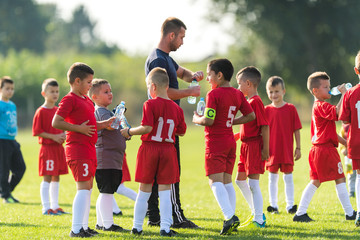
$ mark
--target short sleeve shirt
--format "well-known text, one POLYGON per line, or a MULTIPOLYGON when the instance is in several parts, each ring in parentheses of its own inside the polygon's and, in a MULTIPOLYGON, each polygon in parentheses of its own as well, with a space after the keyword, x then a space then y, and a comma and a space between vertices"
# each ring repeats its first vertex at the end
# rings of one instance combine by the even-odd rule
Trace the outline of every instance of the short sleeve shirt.
POLYGON ((7 102, 0 100, 0 139, 13 140, 14 140, 16 135, 17 135, 17 118, 16 105, 11 101, 10 100, 7 102))

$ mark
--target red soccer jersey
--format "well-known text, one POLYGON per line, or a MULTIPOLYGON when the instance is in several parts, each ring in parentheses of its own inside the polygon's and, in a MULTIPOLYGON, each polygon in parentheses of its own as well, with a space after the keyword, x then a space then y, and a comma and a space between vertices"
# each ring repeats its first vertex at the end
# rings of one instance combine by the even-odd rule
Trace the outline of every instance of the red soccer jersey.
POLYGON ((349 159, 360 159, 360 101, 360 84, 358 84, 346 92, 343 99, 342 106, 339 113, 339 120, 350 122, 350 126, 347 140, 348 154, 349 159))
MULTIPOLYGON (((35 136, 40 134, 44 132, 52 134, 59 134, 63 132, 62 130, 58 129, 52 127, 52 120, 58 108, 56 106, 50 109, 42 106, 36 110, 33 120, 33 125, 32 130, 33 136, 35 136)), ((43 138, 39 136, 38 139, 39 144, 58 144, 58 143, 52 140, 47 138, 43 138)))
MULTIPOLYGON (((79 125, 88 120, 87 125, 94 125, 96 130, 96 121, 94 113, 95 109, 93 104, 89 97, 85 96, 81 97, 75 94, 70 92, 63 98, 59 104, 59 107, 56 114, 64 118, 65 121, 69 123, 79 125)), ((66 156, 67 161, 71 160, 88 159, 96 159, 96 155, 95 144, 97 140, 97 132, 95 131, 93 135, 90 137, 80 133, 71 131, 66 131, 66 144, 65 148, 66 156)))
POLYGON ((234 118, 239 110, 244 116, 250 114, 253 110, 241 91, 232 87, 221 87, 213 90, 209 91, 206 97, 206 108, 215 110, 215 117, 214 122, 212 126, 205 126, 205 141, 206 145, 215 140, 221 138, 221 145, 217 144, 220 149, 222 146, 227 145, 234 141, 232 125, 234 118))
POLYGON ((318 145, 331 144, 336 147, 338 146, 338 140, 335 123, 338 119, 336 111, 336 106, 332 105, 329 103, 323 101, 315 100, 312 111, 311 130, 311 140, 313 145, 318 145))
POLYGON ((261 135, 261 126, 265 125, 269 125, 266 117, 265 114, 264 106, 261 99, 258 95, 254 95, 256 96, 251 97, 248 101, 254 112, 255 112, 256 118, 254 121, 249 122, 245 124, 241 124, 240 127, 240 137, 241 141, 245 141, 252 138, 257 137, 261 135))
POLYGON ((270 133, 269 149, 270 157, 268 161, 266 162, 266 166, 270 166, 274 164, 294 164, 293 149, 294 131, 302 128, 302 126, 296 109, 293 104, 285 103, 285 105, 279 108, 276 107, 270 104, 265 107, 265 113, 268 120, 269 121, 270 133))
POLYGON ((141 125, 146 126, 151 126, 153 127, 151 132, 147 134, 140 136, 142 141, 158 142, 169 143, 175 143, 175 134, 185 134, 186 130, 186 124, 184 120, 184 116, 183 111, 176 103, 171 100, 158 97, 157 98, 148 100, 144 103, 143 108, 143 115, 141 125))

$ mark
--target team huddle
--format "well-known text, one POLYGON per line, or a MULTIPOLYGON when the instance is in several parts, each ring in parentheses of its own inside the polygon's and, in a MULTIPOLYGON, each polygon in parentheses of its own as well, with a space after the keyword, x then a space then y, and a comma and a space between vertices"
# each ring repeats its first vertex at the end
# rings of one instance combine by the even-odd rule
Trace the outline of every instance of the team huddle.
MULTIPOLYGON (((196 224, 186 218, 181 207, 179 193, 180 169, 179 137, 187 133, 183 110, 179 105, 181 98, 200 95, 200 87, 179 90, 177 78, 190 82, 194 79, 200 81, 205 77, 201 71, 193 72, 178 65, 168 54, 182 45, 186 27, 179 19, 169 18, 163 23, 161 41, 146 61, 146 84, 149 98, 143 105, 141 125, 134 127, 113 128, 114 112, 108 109, 113 97, 110 83, 104 79, 94 79, 94 70, 85 63, 76 62, 68 70, 67 77, 71 90, 59 103, 59 108, 55 105, 59 97, 59 87, 56 79, 46 79, 43 83, 41 93, 45 100, 44 104, 36 111, 33 122, 33 135, 38 137, 41 146, 39 156, 39 175, 43 177, 40 188, 43 215, 54 215, 67 214, 59 205, 59 175, 67 174, 69 167, 75 180, 77 190, 72 207, 72 222, 70 237, 91 237, 97 235, 98 231, 129 232, 134 235, 142 235, 145 216, 149 215, 148 226, 160 226, 160 236, 173 236, 179 233, 170 228, 198 228, 196 224), (140 183, 138 193, 124 186, 124 181, 130 181, 125 152, 127 143, 135 135, 141 135, 142 144, 139 148, 136 161, 135 181, 140 183), (114 193, 122 194, 135 201, 132 230, 127 230, 114 223, 113 215, 122 214, 114 198, 114 193), (94 176, 100 193, 96 203, 96 225, 94 230, 88 226, 90 203, 94 176), (158 209, 157 197, 161 201, 158 209)), ((274 214, 279 213, 278 198, 278 188, 279 170, 284 175, 286 212, 294 215, 293 222, 313 222, 307 213, 310 202, 320 184, 327 181, 335 181, 337 195, 343 208, 346 220, 354 220, 356 226, 360 226, 360 213, 355 211, 351 205, 343 169, 337 148, 340 142, 345 148, 347 157, 352 160, 352 169, 357 171, 354 190, 358 211, 360 207, 360 141, 356 137, 360 132, 359 112, 360 104, 360 84, 347 91, 344 84, 337 87, 343 96, 336 106, 326 102, 330 97, 330 77, 324 72, 314 72, 308 77, 307 88, 314 97, 311 122, 311 138, 312 146, 309 153, 310 181, 303 192, 298 207, 295 203, 293 175, 294 161, 301 158, 300 131, 302 125, 295 106, 284 101, 285 83, 280 76, 271 76, 266 83, 266 90, 271 103, 265 107, 256 90, 261 82, 261 73, 256 67, 248 66, 239 70, 236 75, 238 89, 231 86, 230 82, 234 74, 234 67, 227 58, 211 60, 207 65, 206 79, 212 88, 206 95, 206 107, 203 115, 194 112, 192 122, 205 127, 205 172, 211 189, 224 217, 220 235, 229 235, 239 227, 266 228, 266 219, 263 208, 263 199, 259 182, 265 170, 269 171, 269 204, 267 211, 274 214), (241 223, 236 214, 236 192, 232 182, 232 175, 237 158, 236 143, 238 139, 242 140, 235 181, 251 211, 251 215, 241 223), (346 138, 337 135, 335 122, 341 120, 348 126, 346 138), (240 131, 234 134, 233 125, 240 125, 240 131)), ((20 181, 26 168, 16 139, 16 107, 10 100, 13 94, 14 82, 8 77, 2 77, 1 82, 0 119, 0 158, 2 166, 0 193, 6 203, 19 202, 11 193, 20 181), (10 162, 15 160, 19 164, 14 167, 10 162), (13 176, 8 179, 10 170, 13 176)), ((360 50, 355 59, 355 73, 360 77, 360 50)))

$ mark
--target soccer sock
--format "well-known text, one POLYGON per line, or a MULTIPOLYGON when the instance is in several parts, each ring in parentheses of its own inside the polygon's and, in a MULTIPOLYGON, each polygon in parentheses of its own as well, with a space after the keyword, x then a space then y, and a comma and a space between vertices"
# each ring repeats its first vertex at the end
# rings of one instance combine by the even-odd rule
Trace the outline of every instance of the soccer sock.
POLYGON ((49 209, 50 209, 49 191, 49 189, 50 183, 46 182, 47 181, 42 181, 40 185, 40 192, 42 207, 42 211, 43 213, 49 209))
POLYGON ((49 192, 50 190, 51 209, 55 210, 59 208, 58 197, 59 199, 59 182, 53 182, 53 180, 50 184, 50 187, 49 192))
POLYGON ((221 182, 213 182, 211 188, 216 199, 221 209, 226 220, 230 219, 235 213, 234 209, 232 208, 228 194, 223 183, 221 182))
POLYGON ((302 216, 300 215, 306 214, 307 210, 312 198, 314 195, 317 189, 317 187, 311 183, 309 183, 304 190, 302 194, 301 201, 300 199, 299 207, 296 213, 297 216, 302 216))
POLYGON ((263 224, 264 220, 263 219, 263 199, 262 194, 260 189, 259 180, 253 179, 249 179, 249 186, 252 193, 253 199, 254 213, 255 213, 254 217, 254 221, 258 222, 259 224, 263 224))
POLYGON ((87 199, 89 194, 89 190, 83 189, 85 190, 77 190, 73 203, 72 214, 72 230, 75 234, 79 233, 81 228, 82 228, 84 216, 86 209, 87 206, 86 205, 87 199))
POLYGON ((100 203, 99 205, 100 209, 100 213, 103 221, 103 225, 106 229, 110 228, 113 224, 114 223, 113 219, 112 204, 113 198, 113 194, 110 194, 100 193, 99 198, 100 196, 100 203))
POLYGON ((271 206, 278 209, 278 182, 279 176, 277 173, 273 173, 269 172, 268 179, 269 177, 269 198, 270 206, 271 206))
POLYGON ((236 193, 232 183, 227 183, 229 184, 224 184, 225 187, 228 194, 231 205, 235 213, 236 207, 236 193))
POLYGON ((246 180, 241 181, 237 180, 235 181, 238 186, 244 197, 249 206, 252 213, 253 215, 254 213, 254 207, 253 203, 252 194, 248 184, 246 180))
POLYGON ((165 190, 163 191, 159 191, 160 207, 160 230, 164 230, 167 232, 171 231, 170 230, 170 226, 173 224, 172 215, 172 208, 170 190, 165 190))
POLYGON ((88 189, 88 194, 86 200, 83 204, 86 206, 84 215, 83 219, 83 223, 82 225, 84 230, 87 230, 88 228, 88 223, 90 208, 91 201, 91 197, 92 189, 90 189, 89 191, 88 189))
POLYGON ((360 212, 360 194, 359 196, 360 192, 360 174, 356 174, 355 190, 356 199, 357 211, 360 212))
POLYGON ((145 217, 148 205, 148 199, 150 198, 151 192, 143 192, 140 189, 136 199, 134 209, 134 215, 133 228, 135 228, 139 231, 143 230, 142 229, 143 222, 145 217))
POLYGON ((96 216, 97 222, 96 224, 101 227, 103 227, 104 226, 100 210, 100 200, 101 196, 99 193, 99 195, 96 202, 96 216))
POLYGON ((112 208, 113 213, 119 213, 121 211, 117 204, 116 200, 115 199, 115 195, 113 195, 113 199, 112 208))
POLYGON ((284 174, 283 177, 285 188, 285 193, 286 207, 287 211, 291 209, 293 206, 295 202, 294 199, 294 189, 293 174, 291 173, 289 174, 284 174))
POLYGON ((136 200, 137 194, 135 191, 127 187, 122 183, 123 184, 120 184, 116 192, 119 194, 127 197, 134 201, 136 200))
POLYGON ((353 215, 353 211, 354 211, 350 202, 350 199, 347 191, 346 184, 345 182, 336 185, 336 192, 339 199, 344 210, 346 215, 351 216, 353 215))

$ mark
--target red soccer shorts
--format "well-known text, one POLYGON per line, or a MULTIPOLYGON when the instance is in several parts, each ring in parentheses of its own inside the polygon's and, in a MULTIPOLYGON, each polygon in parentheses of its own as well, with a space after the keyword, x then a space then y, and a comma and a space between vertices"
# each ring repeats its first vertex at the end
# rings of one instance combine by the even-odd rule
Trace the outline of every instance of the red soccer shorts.
POLYGON ((161 143, 143 142, 138 151, 136 166, 135 177, 135 181, 140 183, 151 184, 154 182, 154 178, 156 178, 158 184, 171 184, 179 182, 179 168, 177 158, 177 153, 174 145, 167 143, 161 143))
POLYGON ((62 145, 56 144, 52 144, 50 145, 41 145, 39 155, 39 176, 49 175, 52 176, 57 176, 68 173, 68 168, 66 162, 64 149, 62 145))
POLYGON ((291 164, 286 164, 281 163, 277 164, 273 164, 269 166, 266 167, 267 170, 272 173, 277 173, 279 170, 279 168, 281 172, 286 173, 292 173, 293 171, 293 165, 291 164))
POLYGON ((352 169, 355 170, 359 170, 360 168, 360 159, 352 159, 352 169))
POLYGON ((73 175, 76 182, 79 182, 91 180, 91 178, 95 176, 96 169, 97 165, 96 159, 83 159, 79 160, 72 160, 68 161, 68 165, 71 170, 73 175))
POLYGON ((341 162, 340 157, 337 150, 334 146, 330 146, 326 145, 327 146, 312 146, 309 153, 310 175, 310 179, 315 180, 319 180, 321 184, 323 182, 330 181, 342 178, 344 178, 343 168, 341 162))
POLYGON ((125 182, 126 181, 131 181, 131 178, 129 170, 127 163, 126 156, 126 154, 124 154, 122 169, 122 179, 121 183, 125 182))
POLYGON ((265 171, 265 161, 263 161, 261 155, 262 147, 263 145, 262 138, 258 138, 248 141, 242 143, 240 153, 240 160, 238 164, 238 172, 246 172, 247 175, 256 174, 263 174, 265 171))
POLYGON ((233 144, 225 146, 220 150, 222 151, 214 151, 210 145, 206 150, 205 155, 205 168, 206 176, 208 176, 212 174, 220 173, 224 172, 229 174, 232 175, 233 170, 236 158, 236 143, 234 142, 233 144))

